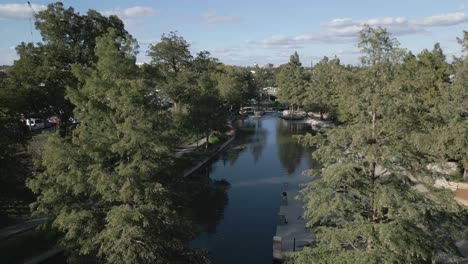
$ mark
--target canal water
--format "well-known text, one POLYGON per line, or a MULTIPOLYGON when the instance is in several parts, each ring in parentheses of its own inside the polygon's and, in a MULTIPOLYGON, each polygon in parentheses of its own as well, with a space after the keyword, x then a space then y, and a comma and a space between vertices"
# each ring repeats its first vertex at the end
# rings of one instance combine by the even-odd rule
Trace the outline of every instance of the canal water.
POLYGON ((240 121, 236 124, 241 130, 234 142, 209 165, 194 176, 207 179, 216 187, 198 193, 193 201, 194 215, 193 221, 198 229, 198 236, 192 243, 192 247, 207 249, 213 264, 243 263, 272 264, 272 239, 276 231, 277 216, 279 209, 283 183, 291 183, 304 182, 304 171, 317 165, 311 156, 311 150, 300 145, 293 138, 294 134, 304 133, 310 125, 300 122, 283 120, 275 115, 267 115, 260 118, 248 118, 240 121))

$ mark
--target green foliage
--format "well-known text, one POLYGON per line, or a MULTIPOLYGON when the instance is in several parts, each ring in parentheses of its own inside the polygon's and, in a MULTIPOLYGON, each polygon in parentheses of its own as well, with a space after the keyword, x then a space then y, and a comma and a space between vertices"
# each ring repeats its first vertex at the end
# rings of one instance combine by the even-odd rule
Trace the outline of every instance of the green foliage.
POLYGON ((253 99, 256 95, 256 89, 255 84, 252 73, 245 69, 237 67, 231 66, 224 66, 222 74, 218 74, 218 87, 220 94, 232 111, 234 107, 238 107, 242 104, 246 103, 248 99, 253 99))
POLYGON ((25 179, 25 165, 21 155, 17 152, 20 152, 27 142, 28 132, 27 128, 24 126, 12 112, 5 109, 0 108, 0 181, 4 184, 7 182, 17 182, 25 179))
POLYGON ((305 90, 308 77, 305 72, 299 59, 299 56, 296 51, 290 58, 289 62, 286 66, 282 67, 276 79, 277 84, 279 88, 278 95, 279 100, 284 103, 287 103, 291 105, 303 105, 304 100, 306 96, 305 90))
POLYGON ((80 84, 71 71, 71 65, 75 63, 88 66, 93 65, 97 59, 95 53, 95 38, 106 33, 109 28, 113 28, 120 37, 127 34, 124 28, 122 21, 115 16, 105 17, 93 10, 89 10, 86 15, 77 14, 72 7, 64 8, 62 3, 58 2, 48 5, 47 9, 39 12, 36 17, 36 27, 41 33, 43 43, 22 43, 16 48, 19 58, 10 70, 9 88, 15 96, 14 105, 16 111, 25 113, 27 117, 31 114, 61 115, 61 135, 65 135, 65 127, 74 106, 65 98, 65 92, 68 87, 76 89, 80 84))
POLYGON ((438 128, 433 132, 438 135, 439 141, 438 150, 442 153, 444 158, 456 160, 461 162, 464 168, 464 180, 468 181, 468 100, 465 98, 468 98, 468 32, 464 31, 464 39, 458 39, 464 53, 460 58, 454 58, 454 77, 451 85, 444 94, 444 100, 440 106, 444 120, 443 125, 438 128))
POLYGON ((190 66, 190 62, 192 59, 189 49, 190 46, 183 37, 177 35, 177 32, 170 32, 168 35, 164 34, 161 37, 161 41, 155 45, 151 45, 148 54, 152 59, 153 63, 155 63, 161 66, 164 72, 172 75, 176 75, 182 70, 190 66))
POLYGON ((323 113, 326 112, 332 113, 336 112, 336 104, 337 90, 341 69, 340 62, 338 58, 330 60, 325 56, 321 61, 314 66, 309 82, 306 88, 306 92, 307 96, 304 101, 304 105, 310 110, 317 111, 321 114, 321 118, 323 119, 323 113))
MULTIPOLYGON (((200 94, 194 97, 188 107, 187 124, 195 133, 200 133, 206 136, 207 143, 209 140, 209 136, 212 131, 224 131, 226 123, 227 116, 227 112, 223 105, 222 101, 218 94, 216 90, 212 91, 202 90, 200 94)), ((206 146, 208 147, 208 143, 206 146)))
POLYGON ((99 58, 95 69, 74 65, 73 72, 83 85, 80 89, 68 89, 68 99, 77 106, 75 113, 81 117, 82 125, 74 131, 72 142, 56 137, 50 138, 43 155, 42 166, 46 170, 28 182, 28 186, 40 196, 34 206, 36 213, 48 215, 56 228, 65 234, 62 243, 69 249, 78 254, 95 256, 102 261, 110 263, 174 263, 186 261, 191 252, 187 246, 192 234, 189 223, 178 214, 179 207, 175 201, 174 187, 179 179, 169 174, 171 162, 170 150, 172 138, 168 112, 163 109, 149 86, 139 78, 139 70, 135 64, 135 41, 130 37, 122 38, 113 29, 106 36, 97 39, 96 53, 99 58))
POLYGON ((275 75, 273 69, 265 68, 261 68, 257 65, 253 70, 255 71, 255 80, 257 88, 271 87, 275 86, 275 75))
POLYGON ((459 182, 463 181, 463 170, 461 166, 457 166, 457 168, 449 174, 448 179, 449 177, 449 181, 459 182))
MULTIPOLYGON (((452 240, 459 231, 463 230, 463 211, 446 191, 431 190, 430 196, 411 186, 410 172, 421 171, 424 165, 430 158, 416 145, 415 136, 423 133, 430 115, 427 102, 420 100, 421 88, 401 77, 400 66, 403 53, 395 39, 391 38, 387 31, 366 26, 361 32, 360 47, 363 53, 361 69, 349 71, 344 79, 356 80, 339 87, 340 96, 347 99, 340 101, 339 107, 345 109, 348 113, 344 124, 323 134, 311 135, 302 138, 303 143, 319 147, 313 154, 325 166, 319 173, 321 177, 307 186, 301 193, 307 206, 304 215, 316 237, 316 244, 293 256, 291 260, 297 263, 428 263, 442 256, 456 256, 458 253, 452 240)), ((407 57, 406 68, 415 63, 414 58, 407 57)))
POLYGON ((190 70, 192 58, 189 48, 190 46, 183 37, 177 35, 177 32, 171 32, 167 35, 163 34, 159 43, 150 46, 148 54, 152 59, 153 68, 154 67, 158 68, 164 81, 164 85, 162 87, 163 92, 174 102, 177 103, 186 102, 191 95, 191 92, 196 88, 192 85, 195 81, 195 76, 190 70))

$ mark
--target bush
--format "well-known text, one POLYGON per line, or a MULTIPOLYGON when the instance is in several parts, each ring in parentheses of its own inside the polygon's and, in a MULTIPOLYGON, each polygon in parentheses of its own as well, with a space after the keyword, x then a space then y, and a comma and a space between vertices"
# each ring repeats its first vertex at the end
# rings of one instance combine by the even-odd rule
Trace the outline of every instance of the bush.
POLYGON ((460 163, 455 170, 449 174, 448 179, 449 177, 449 181, 458 182, 462 182, 463 180, 463 169, 461 165, 460 167, 460 163))

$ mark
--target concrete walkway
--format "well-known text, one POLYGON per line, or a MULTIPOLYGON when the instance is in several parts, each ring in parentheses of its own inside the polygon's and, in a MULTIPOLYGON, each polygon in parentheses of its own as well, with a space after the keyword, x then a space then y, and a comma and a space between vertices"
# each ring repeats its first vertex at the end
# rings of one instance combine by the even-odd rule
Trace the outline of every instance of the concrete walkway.
POLYGON ((221 151, 225 148, 233 141, 235 137, 233 136, 230 138, 224 143, 215 151, 208 157, 201 161, 197 164, 191 168, 184 172, 183 177, 185 177, 189 176, 196 171, 206 164, 209 161, 221 151))
POLYGON ((41 217, 43 218, 39 218, 30 220, 14 225, 4 228, 0 230, 0 240, 6 239, 12 236, 29 230, 35 228, 40 225, 46 222, 47 218, 48 217, 41 217))
POLYGON ((307 220, 302 217, 304 210, 304 201, 297 199, 297 197, 301 189, 303 189, 306 183, 310 182, 311 176, 301 175, 297 181, 283 183, 282 195, 282 200, 278 216, 278 221, 275 238, 277 239, 281 238, 281 255, 273 254, 281 257, 283 252, 289 252, 302 250, 303 247, 309 244, 314 240, 314 236, 310 229, 306 228, 307 220), (283 194, 286 193, 286 199, 283 194))
POLYGON ((175 149, 176 153, 175 152, 175 157, 180 157, 185 154, 190 153, 197 149, 197 147, 201 146, 206 143, 206 138, 201 138, 203 139, 198 140, 198 142, 190 143, 185 143, 179 146, 175 149))

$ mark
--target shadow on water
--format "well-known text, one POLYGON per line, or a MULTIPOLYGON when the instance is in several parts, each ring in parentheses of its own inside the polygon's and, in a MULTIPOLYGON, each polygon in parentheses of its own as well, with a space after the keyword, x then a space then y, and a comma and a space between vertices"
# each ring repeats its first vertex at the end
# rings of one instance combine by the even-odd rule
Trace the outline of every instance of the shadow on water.
POLYGON ((213 264, 220 263, 226 264, 235 263, 272 263, 272 239, 276 231, 276 222, 280 201, 281 189, 284 182, 295 183, 304 182, 302 172, 316 165, 311 156, 311 150, 303 147, 296 142, 292 135, 304 133, 310 125, 303 123, 280 120, 277 116, 268 115, 261 118, 251 118, 240 120, 235 124, 239 130, 235 140, 228 149, 224 151, 209 165, 193 176, 194 186, 190 191, 194 195, 191 201, 192 210, 191 217, 198 234, 192 245, 195 248, 207 249, 210 253, 210 258, 213 264))
POLYGON ((216 233, 218 224, 224 219, 224 210, 228 203, 228 198, 227 191, 230 187, 230 184, 225 180, 213 180, 206 184, 201 188, 200 188, 191 203, 191 209, 193 210, 192 217, 192 221, 195 227, 197 233, 203 232, 207 234, 212 234, 216 233))

